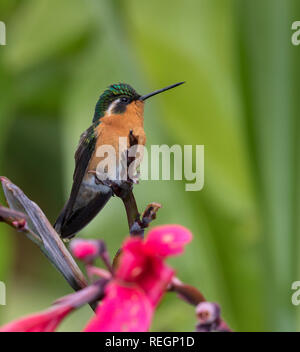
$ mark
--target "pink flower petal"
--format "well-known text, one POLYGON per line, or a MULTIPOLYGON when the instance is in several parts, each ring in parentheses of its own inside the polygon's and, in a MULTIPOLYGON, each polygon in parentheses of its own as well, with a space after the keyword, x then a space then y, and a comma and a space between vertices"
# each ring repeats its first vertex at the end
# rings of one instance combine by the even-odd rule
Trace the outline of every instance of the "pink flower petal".
POLYGON ((122 249, 125 251, 129 251, 135 253, 139 252, 144 245, 144 240, 138 237, 130 237, 125 240, 122 246, 122 249))
POLYGON ((148 331, 151 323, 153 313, 153 309, 145 293, 136 286, 124 286, 112 281, 106 288, 106 296, 96 309, 96 314, 83 331, 90 332, 141 332, 148 331))
POLYGON ((135 281, 137 277, 141 274, 144 269, 145 263, 147 259, 144 253, 144 245, 143 241, 139 238, 128 238, 123 245, 119 264, 115 274, 117 278, 126 281, 131 282, 135 281))
POLYGON ((145 242, 145 248, 146 252, 153 255, 157 255, 163 257, 180 254, 183 252, 184 246, 192 240, 192 235, 190 231, 184 227, 179 225, 165 225, 163 226, 159 226, 150 231, 145 242))
POLYGON ((160 258, 154 258, 147 264, 152 267, 147 269, 141 277, 137 279, 136 284, 140 286, 146 294, 148 298, 154 307, 158 304, 162 297, 166 292, 167 288, 173 277, 175 271, 171 268, 164 264, 160 258))
POLYGON ((28 316, 9 323, 5 325, 0 328, 0 332, 53 332, 66 315, 71 312, 72 308, 64 305, 65 306, 55 306, 43 312, 28 316))

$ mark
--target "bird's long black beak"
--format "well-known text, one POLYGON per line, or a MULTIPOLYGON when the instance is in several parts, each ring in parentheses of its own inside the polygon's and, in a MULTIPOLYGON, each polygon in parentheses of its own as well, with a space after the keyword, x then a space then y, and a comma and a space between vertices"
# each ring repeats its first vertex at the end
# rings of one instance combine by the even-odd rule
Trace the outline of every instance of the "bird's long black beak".
POLYGON ((174 84, 161 89, 155 91, 151 93, 150 93, 142 96, 138 99, 144 101, 149 98, 160 93, 164 92, 168 90, 176 87, 186 82, 180 82, 175 84, 174 84))

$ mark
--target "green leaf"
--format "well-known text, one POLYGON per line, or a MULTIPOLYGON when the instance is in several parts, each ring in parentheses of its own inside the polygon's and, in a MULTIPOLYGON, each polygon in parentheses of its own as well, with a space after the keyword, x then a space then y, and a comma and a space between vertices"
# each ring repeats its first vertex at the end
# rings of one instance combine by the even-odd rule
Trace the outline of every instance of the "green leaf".
POLYGON ((295 132, 297 124, 299 107, 298 98, 293 96, 293 90, 296 86, 298 75, 293 74, 293 67, 292 56, 295 51, 291 44, 290 40, 292 33, 290 29, 293 16, 291 5, 294 1, 276 1, 267 0, 247 2, 238 6, 239 47, 240 52, 241 84, 245 106, 246 125, 248 130, 247 140, 251 154, 260 220, 262 224, 260 231, 262 257, 260 261, 264 276, 264 295, 267 325, 272 330, 294 330, 296 312, 291 303, 291 283, 297 279, 297 264, 296 230, 295 226, 298 216, 295 212, 295 196, 294 191, 297 187, 295 175, 296 136, 295 132))
POLYGON ((13 70, 18 71, 31 68, 40 63, 62 54, 68 49, 71 44, 79 40, 89 30, 89 8, 82 0, 63 0, 65 1, 52 0, 50 4, 47 0, 30 0, 23 3, 15 12, 13 17, 9 22, 7 39, 8 43, 5 52, 5 58, 7 63, 13 70))

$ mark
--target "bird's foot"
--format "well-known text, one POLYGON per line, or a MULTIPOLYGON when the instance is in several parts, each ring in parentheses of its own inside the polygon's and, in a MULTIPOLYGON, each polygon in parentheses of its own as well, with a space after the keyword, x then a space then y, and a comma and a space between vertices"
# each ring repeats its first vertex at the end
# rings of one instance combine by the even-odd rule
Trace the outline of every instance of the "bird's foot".
POLYGON ((107 179, 103 179, 105 180, 99 179, 99 177, 97 175, 97 171, 91 170, 87 173, 94 175, 95 179, 95 182, 98 186, 99 184, 107 186, 111 188, 113 189, 111 190, 117 189, 117 187, 121 187, 120 186, 118 182, 119 181, 114 181, 107 179))
POLYGON ((97 173, 98 172, 94 170, 90 170, 89 172, 88 170, 88 174, 94 175, 95 180, 95 184, 98 185, 100 184, 109 186, 109 184, 107 184, 106 180, 102 180, 98 178, 97 173))
POLYGON ((128 194, 128 192, 132 190, 134 181, 129 180, 123 181, 104 179, 106 180, 100 180, 97 176, 97 172, 93 170, 87 172, 90 174, 93 174, 95 177, 95 183, 97 184, 101 184, 110 187, 112 190, 114 195, 118 197, 123 198, 128 194))

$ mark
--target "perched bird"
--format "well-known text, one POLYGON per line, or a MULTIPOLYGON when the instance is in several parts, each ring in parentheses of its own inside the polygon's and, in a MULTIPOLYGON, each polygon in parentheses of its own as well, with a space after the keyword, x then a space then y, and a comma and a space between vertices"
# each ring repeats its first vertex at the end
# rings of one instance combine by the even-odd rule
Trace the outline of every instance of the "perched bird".
POLYGON ((139 95, 130 85, 124 83, 114 84, 108 87, 100 97, 96 105, 93 121, 92 125, 81 135, 78 147, 75 156, 75 169, 73 177, 73 183, 70 197, 60 214, 54 226, 57 232, 64 238, 71 238, 91 221, 104 206, 114 193, 127 192, 129 198, 132 187, 131 180, 124 181, 114 180, 99 181, 97 177, 97 167, 104 157, 98 157, 97 150, 100 146, 108 145, 114 147, 118 156, 119 141, 119 137, 126 137, 128 149, 132 143, 134 144, 145 145, 146 139, 144 128, 144 103, 146 99, 184 83, 180 82, 143 96, 139 95))

